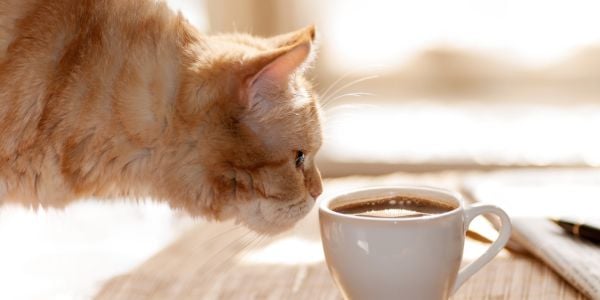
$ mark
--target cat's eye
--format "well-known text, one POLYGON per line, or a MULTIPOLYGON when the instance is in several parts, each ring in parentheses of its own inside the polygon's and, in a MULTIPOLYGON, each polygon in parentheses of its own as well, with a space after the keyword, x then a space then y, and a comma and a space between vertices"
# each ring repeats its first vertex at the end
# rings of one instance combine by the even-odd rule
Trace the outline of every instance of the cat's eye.
POLYGON ((295 163, 296 167, 300 168, 301 167, 303 166, 305 158, 305 154, 302 150, 298 150, 296 153, 295 163))

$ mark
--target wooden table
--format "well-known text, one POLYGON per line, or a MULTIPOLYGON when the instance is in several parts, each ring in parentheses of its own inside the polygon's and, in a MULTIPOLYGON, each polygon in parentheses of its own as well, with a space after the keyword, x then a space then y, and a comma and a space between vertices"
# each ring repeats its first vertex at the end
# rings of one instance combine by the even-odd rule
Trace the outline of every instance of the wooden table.
MULTIPOLYGON (((331 279, 323 259, 318 228, 317 211, 315 209, 290 232, 274 237, 260 236, 242 227, 227 223, 200 223, 169 246, 128 273, 110 279, 97 294, 97 299, 341 299, 341 295, 331 279)), ((464 284, 453 299, 586 299, 579 293, 550 269, 532 256, 504 251, 489 264, 464 284)), ((355 177, 326 180, 324 197, 358 187, 395 184, 412 184, 429 185, 457 189, 462 179, 471 173, 442 172, 431 174, 396 174, 378 177, 355 177)), ((472 260, 486 249, 487 244, 467 238, 464 257, 465 262, 472 260)), ((470 227, 476 231, 489 233, 493 229, 483 220, 478 220, 470 227)))

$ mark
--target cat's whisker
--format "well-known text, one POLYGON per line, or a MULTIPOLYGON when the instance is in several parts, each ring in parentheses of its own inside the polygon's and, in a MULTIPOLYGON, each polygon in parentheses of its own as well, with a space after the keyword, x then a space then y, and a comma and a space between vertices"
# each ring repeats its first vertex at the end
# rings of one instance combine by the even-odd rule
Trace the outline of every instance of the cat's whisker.
POLYGON ((203 239, 201 243, 195 245, 193 249, 195 253, 199 248, 203 247, 208 243, 213 242, 221 238, 223 238, 241 229, 245 229, 245 227, 240 224, 235 224, 235 225, 213 234, 209 237, 204 240, 203 239))
POLYGON ((320 82, 317 80, 316 80, 314 76, 311 76, 311 78, 307 80, 310 82, 311 82, 313 90, 316 91, 320 89, 320 82))
POLYGON ((208 268, 203 268, 206 273, 208 274, 215 270, 219 269, 223 266, 226 265, 232 261, 234 257, 238 256, 242 252, 249 247, 256 241, 256 237, 252 239, 246 240, 240 242, 238 247, 236 247, 228 253, 225 251, 221 251, 218 253, 227 253, 227 255, 224 254, 220 256, 218 256, 213 260, 214 264, 208 268))
MULTIPOLYGON (((229 253, 225 250, 233 248, 234 245, 241 242, 243 244, 247 243, 247 241, 242 241, 250 234, 254 232, 248 230, 244 233, 228 242, 218 251, 214 253, 208 258, 205 261, 199 268, 201 271, 208 270, 208 268, 216 262, 223 256, 223 253, 229 253)), ((235 250, 231 250, 234 254, 237 253, 235 250)), ((203 244, 199 246, 205 246, 205 243, 201 243, 203 244)))
POLYGON ((334 88, 342 81, 355 73, 350 71, 348 72, 347 72, 342 75, 330 85, 324 91, 320 93, 321 99, 325 99, 329 96, 329 92, 334 88))
MULTIPOLYGON (((235 225, 234 227, 226 229, 212 235, 208 239, 203 240, 199 243, 194 244, 192 248, 191 253, 198 253, 201 251, 200 249, 204 248, 209 244, 213 242, 218 242, 219 240, 224 238, 241 229, 245 229, 246 228, 240 225, 235 225)), ((248 234, 248 232, 243 234, 238 238, 234 238, 228 245, 233 243, 248 234)), ((204 267, 207 263, 202 266, 204 267)), ((218 253, 214 255, 215 257, 218 253)), ((206 260, 209 261, 211 260, 206 260)))
MULTIPOLYGON (((267 237, 263 235, 258 235, 248 240, 240 242, 240 246, 233 250, 225 257, 220 260, 218 255, 213 259, 210 260, 216 263, 209 266, 203 266, 201 270, 205 273, 201 277, 201 281, 206 279, 207 277, 212 276, 214 271, 223 268, 223 266, 227 266, 226 268, 222 269, 220 273, 226 273, 236 265, 230 262, 235 258, 239 256, 243 257, 248 253, 250 249, 264 241, 264 239, 267 237)), ((219 251, 219 253, 224 253, 227 251, 219 251)), ((247 235, 243 237, 244 239, 247 235)))
POLYGON ((325 113, 329 116, 337 113, 352 112, 359 110, 366 109, 373 109, 379 107, 378 105, 367 103, 355 103, 351 104, 344 104, 333 107, 325 111, 325 113))
POLYGON ((373 93, 359 92, 355 92, 351 93, 348 93, 339 95, 331 98, 325 103, 320 107, 324 110, 328 110, 332 109, 330 107, 339 100, 348 97, 356 97, 369 96, 373 96, 377 95, 373 93))
POLYGON ((240 229, 244 229, 246 227, 244 227, 240 224, 236 225, 234 225, 234 227, 226 229, 220 232, 213 235, 207 239, 203 241, 203 244, 214 241, 215 240, 221 238, 226 235, 240 229))
POLYGON ((242 235, 226 244, 222 249, 216 252, 210 257, 206 259, 204 263, 196 268, 195 271, 187 276, 189 279, 183 282, 182 283, 180 288, 183 290, 188 290, 192 289, 200 282, 202 282, 215 275, 212 272, 228 260, 227 258, 224 260, 220 260, 224 253, 229 253, 223 250, 232 249, 230 255, 230 256, 234 256, 238 252, 231 247, 237 243, 241 243, 244 245, 252 242, 253 240, 240 242, 240 240, 244 240, 252 231, 247 231, 242 235))
MULTIPOLYGON (((247 230, 223 244, 221 248, 216 251, 211 251, 212 255, 206 258, 201 264, 197 265, 191 270, 181 274, 176 279, 179 283, 177 288, 183 290, 192 290, 197 287, 199 283, 212 280, 216 276, 229 273, 231 268, 237 266, 231 262, 232 258, 244 253, 259 241, 263 240, 256 237, 256 233, 247 229, 241 225, 236 226, 214 233, 207 239, 202 241, 199 245, 195 245, 190 257, 182 257, 174 262, 174 264, 182 264, 197 259, 194 255, 203 252, 196 249, 205 247, 207 242, 218 240, 218 238, 224 238, 224 235, 234 232, 240 229, 245 229, 247 230)), ((183 270, 190 270, 182 265, 180 267, 183 270)), ((168 267, 178 267, 177 265, 172 265, 168 267)))
POLYGON ((378 75, 370 75, 359 78, 358 78, 347 83, 338 88, 333 92, 330 94, 334 95, 345 89, 353 86, 359 83, 370 80, 375 79, 381 77, 378 75))
MULTIPOLYGON (((257 234, 254 238, 249 244, 244 246, 234 255, 230 258, 238 257, 239 259, 243 259, 252 249, 260 244, 269 237, 269 236, 261 234, 257 234)), ((230 268, 234 265, 232 264, 231 263, 229 268, 230 268)))
POLYGON ((329 96, 329 92, 334 88, 341 82, 347 78, 356 75, 360 72, 361 73, 377 71, 383 68, 383 66, 381 65, 371 65, 366 69, 360 70, 348 71, 343 74, 335 81, 330 85, 328 87, 325 91, 318 93, 321 95, 321 99, 325 99, 329 96))
MULTIPOLYGON (((227 260, 225 260, 220 264, 221 266, 231 261, 232 259, 237 257, 240 261, 244 259, 250 252, 270 237, 266 235, 259 234, 256 238, 251 241, 248 245, 246 245, 239 251, 234 255, 233 255, 227 260)), ((230 262, 224 271, 229 272, 232 268, 236 266, 236 264, 230 262)))
POLYGON ((350 92, 352 93, 347 93, 339 95, 333 95, 325 101, 324 102, 321 106, 324 110, 327 109, 334 104, 338 100, 342 98, 349 97, 369 96, 373 96, 377 95, 375 93, 361 92, 350 92))
MULTIPOLYGON (((378 75, 369 75, 371 76, 367 76, 356 79, 345 84, 338 88, 333 92, 332 93, 332 98, 336 97, 337 94, 344 91, 344 90, 357 84, 366 81, 378 78, 380 76, 378 75)), ((327 98, 323 97, 324 100, 322 101, 324 106, 329 102, 331 98, 327 98)))
POLYGON ((361 92, 358 92, 354 93, 348 93, 337 96, 330 99, 329 98, 327 102, 325 105, 331 104, 337 100, 347 97, 355 97, 368 96, 372 96, 376 95, 373 93, 361 92))

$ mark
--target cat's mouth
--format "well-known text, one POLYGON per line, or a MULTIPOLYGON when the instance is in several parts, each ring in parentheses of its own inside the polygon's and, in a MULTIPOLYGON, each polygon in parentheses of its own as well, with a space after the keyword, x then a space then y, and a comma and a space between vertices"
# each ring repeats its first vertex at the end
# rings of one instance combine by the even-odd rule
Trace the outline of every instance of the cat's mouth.
POLYGON ((315 202, 314 197, 307 196, 303 198, 291 201, 283 201, 279 199, 261 198, 255 199, 238 205, 237 222, 241 223, 252 230, 262 234, 273 235, 282 232, 291 228, 311 210, 315 202))

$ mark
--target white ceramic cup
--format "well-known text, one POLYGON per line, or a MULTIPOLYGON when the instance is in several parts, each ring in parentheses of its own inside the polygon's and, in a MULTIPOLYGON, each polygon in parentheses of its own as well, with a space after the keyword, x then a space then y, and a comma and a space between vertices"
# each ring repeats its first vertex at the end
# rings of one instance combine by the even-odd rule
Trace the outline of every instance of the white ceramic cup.
POLYGON ((496 256, 508 241, 511 230, 510 219, 504 211, 492 205, 477 204, 465 206, 460 195, 446 190, 427 187, 378 187, 355 191, 323 200, 319 205, 319 217, 322 241, 326 259, 331 275, 346 299, 407 299, 412 300, 447 299, 470 277, 496 256), (457 207, 449 212, 425 216, 405 218, 381 218, 357 216, 335 212, 332 208, 377 197, 398 195, 436 200, 457 207), (494 214, 501 218, 501 226, 499 236, 482 256, 459 270, 462 258, 465 235, 470 223, 476 216, 489 213, 494 214))

